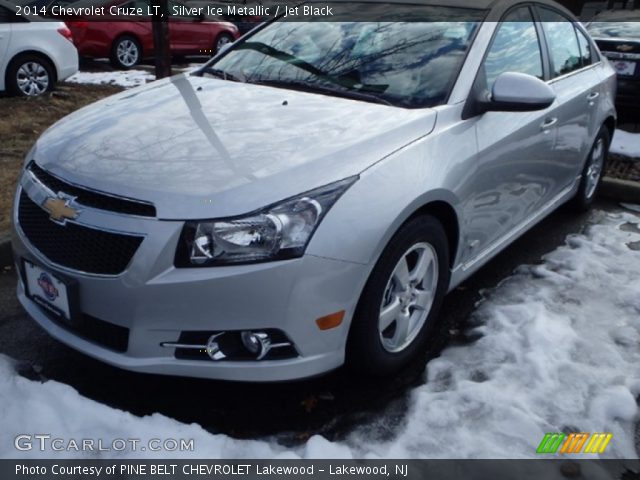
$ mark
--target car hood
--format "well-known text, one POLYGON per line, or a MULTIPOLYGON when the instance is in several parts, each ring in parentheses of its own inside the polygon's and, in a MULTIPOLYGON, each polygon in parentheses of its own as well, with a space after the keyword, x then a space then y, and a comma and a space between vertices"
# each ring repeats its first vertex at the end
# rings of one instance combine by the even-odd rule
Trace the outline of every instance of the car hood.
POLYGON ((77 111, 47 130, 36 144, 33 157, 42 167, 71 182, 101 191, 155 203, 160 219, 191 219, 238 215, 358 173, 407 144, 431 132, 435 124, 436 112, 428 109, 410 110, 348 99, 182 74, 113 96, 77 111))

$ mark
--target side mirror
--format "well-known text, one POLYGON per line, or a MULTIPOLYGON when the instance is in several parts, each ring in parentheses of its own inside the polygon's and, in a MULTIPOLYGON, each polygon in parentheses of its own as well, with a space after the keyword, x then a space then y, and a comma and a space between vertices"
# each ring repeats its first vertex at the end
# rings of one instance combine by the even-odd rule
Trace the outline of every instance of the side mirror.
POLYGON ((496 79, 493 85, 491 97, 488 101, 482 102, 482 111, 524 112, 543 110, 552 105, 556 97, 555 93, 550 86, 541 80, 533 76, 526 74, 511 72, 506 72, 499 75, 496 79))

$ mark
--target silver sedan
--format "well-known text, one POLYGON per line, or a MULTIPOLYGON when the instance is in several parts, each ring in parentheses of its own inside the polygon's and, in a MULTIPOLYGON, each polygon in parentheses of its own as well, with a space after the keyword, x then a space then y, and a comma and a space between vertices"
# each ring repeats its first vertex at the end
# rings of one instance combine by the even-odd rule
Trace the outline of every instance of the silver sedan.
POLYGON ((28 154, 16 196, 14 250, 20 274, 18 297, 29 314, 54 337, 78 350, 116 366, 141 372, 248 381, 290 380, 324 373, 345 364, 364 375, 385 375, 398 371, 433 338, 443 297, 524 232, 567 201, 580 211, 588 208, 596 195, 615 126, 615 73, 581 25, 554 2, 471 0, 454 8, 408 2, 400 6, 411 13, 411 22, 272 22, 257 28, 199 69, 114 96, 72 114, 47 131, 28 154))

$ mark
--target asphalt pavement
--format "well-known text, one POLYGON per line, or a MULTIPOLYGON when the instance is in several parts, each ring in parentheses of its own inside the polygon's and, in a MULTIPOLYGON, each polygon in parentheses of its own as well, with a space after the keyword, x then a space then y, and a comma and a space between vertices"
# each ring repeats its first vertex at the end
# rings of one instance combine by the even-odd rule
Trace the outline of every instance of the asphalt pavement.
POLYGON ((141 416, 158 412, 183 422, 195 422, 212 432, 230 434, 238 439, 277 434, 281 442, 292 445, 304 440, 313 434, 320 433, 330 440, 339 440, 356 425, 372 422, 382 411, 399 421, 388 423, 391 437, 394 423, 400 425, 408 405, 410 388, 423 383, 426 362, 438 354, 443 346, 474 341, 466 335, 466 321, 480 299, 482 290, 495 286, 519 265, 539 263, 543 255, 563 244, 567 235, 580 232, 591 222, 596 221, 602 210, 620 210, 616 204, 600 200, 591 213, 577 215, 564 206, 522 237, 447 297, 441 316, 443 320, 440 339, 433 347, 396 378, 382 381, 356 381, 340 370, 316 379, 282 384, 245 384, 130 373, 101 363, 71 349, 51 338, 24 313, 15 298, 16 275, 13 269, 0 266, 0 352, 20 361, 20 373, 37 381, 51 379, 71 385, 83 395, 109 405, 141 416))

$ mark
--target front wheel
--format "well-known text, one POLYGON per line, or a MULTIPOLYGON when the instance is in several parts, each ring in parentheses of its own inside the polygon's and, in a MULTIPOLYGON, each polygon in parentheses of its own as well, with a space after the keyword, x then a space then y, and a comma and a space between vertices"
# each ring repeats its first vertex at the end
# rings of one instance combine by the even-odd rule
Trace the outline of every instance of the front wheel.
POLYGON ((603 177, 607 161, 610 143, 610 133, 604 125, 599 132, 590 151, 582 173, 579 188, 572 202, 574 209, 582 212, 588 210, 592 204, 595 198, 603 177))
POLYGON ((375 267, 364 289, 352 324, 347 347, 347 365, 368 376, 384 376, 396 372, 410 361, 426 344, 436 331, 437 315, 449 282, 449 251, 446 233, 440 222, 432 216, 422 216, 411 220, 400 229, 389 243, 375 267))
POLYGON ((130 36, 123 36, 115 40, 112 46, 111 57, 111 63, 114 67, 126 70, 132 68, 140 62, 142 55, 142 50, 139 42, 134 38, 130 36))

